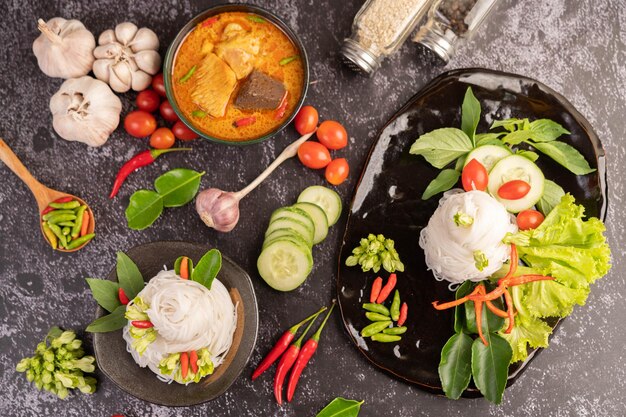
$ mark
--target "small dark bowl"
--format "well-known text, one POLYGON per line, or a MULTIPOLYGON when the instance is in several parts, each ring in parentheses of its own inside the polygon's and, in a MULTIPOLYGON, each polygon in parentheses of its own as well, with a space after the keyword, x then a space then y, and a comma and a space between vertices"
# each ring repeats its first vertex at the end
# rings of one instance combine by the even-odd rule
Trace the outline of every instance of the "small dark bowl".
POLYGON ((232 145, 246 145, 265 141, 284 129, 293 119, 303 105, 309 85, 309 63, 307 54, 303 44, 299 37, 287 24, 284 20, 268 10, 254 5, 233 3, 214 6, 200 13, 190 20, 178 33, 170 45, 165 56, 163 67, 164 82, 168 100, 178 116, 187 126, 201 137, 217 143, 232 145), (194 125, 192 121, 188 120, 176 103, 172 85, 172 76, 175 58, 179 48, 190 32, 195 28, 197 24, 212 16, 227 12, 244 12, 257 14, 278 27, 293 43, 298 49, 304 68, 304 81, 300 99, 291 114, 274 130, 262 136, 243 141, 231 141, 211 136, 194 125))

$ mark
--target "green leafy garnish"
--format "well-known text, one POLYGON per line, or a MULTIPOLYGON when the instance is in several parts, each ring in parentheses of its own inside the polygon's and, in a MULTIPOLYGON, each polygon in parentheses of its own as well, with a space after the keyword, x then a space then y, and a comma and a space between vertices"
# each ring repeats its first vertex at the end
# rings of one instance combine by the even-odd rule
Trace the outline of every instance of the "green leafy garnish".
POLYGON ((119 284, 115 282, 107 280, 90 278, 85 278, 90 288, 92 295, 99 305, 108 312, 112 312, 121 304, 119 300, 118 293, 119 284))
POLYGON ((488 400, 496 404, 500 404, 507 383, 509 365, 512 355, 512 349, 508 342, 499 335, 492 333, 484 333, 488 343, 486 347, 479 338, 475 339, 472 345, 472 374, 474 382, 476 386, 484 396, 488 400))
POLYGON ((471 367, 472 347, 473 339, 467 334, 461 332, 455 334, 447 341, 442 350, 439 368, 439 376, 442 383, 442 387, 448 398, 454 399, 458 399, 468 386, 471 379, 471 367))
POLYGON ((91 332, 97 333, 102 332, 108 332, 120 329, 124 327, 127 323, 125 316, 126 306, 120 304, 114 311, 107 315, 101 317, 93 321, 86 329, 86 331, 91 332))
POLYGON ((416 142, 414 142, 409 151, 413 155, 421 155, 432 165, 437 168, 441 169, 458 158, 467 154, 473 147, 472 142, 465 132, 456 128, 440 128, 424 134, 419 137, 416 142))
POLYGON ((549 214, 556 205, 560 202, 562 198, 565 194, 564 189, 554 182, 546 179, 544 182, 544 191, 542 196, 538 202, 537 207, 545 216, 549 214))
POLYGON ((191 279, 203 285, 210 290, 213 281, 221 269, 222 261, 221 251, 215 249, 211 249, 201 258, 191 274, 191 279))
POLYGON ((481 108, 480 103, 473 94, 471 87, 468 87, 462 104, 462 109, 461 113, 462 117, 461 124, 461 128, 470 139, 472 143, 475 147, 475 134, 480 118, 481 108))
POLYGON ((117 257, 116 272, 119 285, 124 291, 126 295, 129 299, 135 298, 140 291, 144 288, 145 284, 143 277, 136 264, 123 252, 117 252, 117 257))
POLYGON ((404 272, 404 265, 400 260, 399 256, 395 248, 395 242, 391 239, 387 239, 381 234, 377 235, 369 234, 368 237, 360 240, 360 245, 352 250, 352 255, 347 258, 345 262, 346 266, 353 266, 360 265, 364 273, 370 270, 379 271, 381 266, 387 271, 391 273, 396 271, 404 272))
POLYGON ((365 402, 363 401, 350 400, 340 397, 338 397, 333 400, 316 415, 316 417, 357 417, 359 413, 361 405, 365 402))
POLYGON ((460 176, 461 176, 461 171, 454 169, 443 169, 433 181, 431 181, 425 190, 421 198, 424 200, 426 200, 430 198, 434 195, 450 190, 457 183, 460 176))

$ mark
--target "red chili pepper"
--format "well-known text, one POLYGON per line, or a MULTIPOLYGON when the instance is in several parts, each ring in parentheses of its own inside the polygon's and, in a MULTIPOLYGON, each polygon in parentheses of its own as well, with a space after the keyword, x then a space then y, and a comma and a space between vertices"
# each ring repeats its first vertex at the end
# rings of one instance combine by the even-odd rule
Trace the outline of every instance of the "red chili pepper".
POLYGON ((398 327, 403 326, 407 318, 408 314, 408 306, 406 302, 403 302, 403 303, 400 309, 400 313, 399 318, 397 324, 398 327))
POLYGON ((152 322, 148 320, 141 320, 137 321, 131 321, 131 325, 134 327, 142 329, 146 329, 151 328, 154 326, 152 322))
POLYGON ((288 105, 288 101, 287 99, 288 95, 288 91, 286 91, 282 99, 280 104, 277 108, 274 119, 277 120, 282 119, 285 114, 288 105))
POLYGON ((514 325, 514 314, 513 301, 511 296, 508 290, 505 290, 504 295, 505 300, 507 305, 507 312, 508 316, 509 324, 506 330, 505 331, 506 334, 510 334, 513 329, 514 325))
POLYGON ((497 316, 503 318, 508 318, 508 313, 496 307, 492 302, 493 301, 485 301, 486 305, 491 312, 497 316))
POLYGON ((187 352, 182 352, 180 355, 181 371, 181 375, 183 380, 186 379, 188 373, 189 363, 189 356, 187 352))
MULTIPOLYGON (((474 303, 475 314, 476 324, 478 331, 479 337, 485 346, 488 346, 488 343, 485 338, 483 334, 482 327, 482 319, 483 301, 475 300, 474 303)), ((478 290, 478 295, 484 295, 487 293, 483 284, 477 286, 478 290)))
POLYGON ((181 260, 180 269, 180 277, 183 279, 189 279, 189 258, 185 257, 181 260))
POLYGON ((373 282, 370 297, 370 303, 375 303, 381 291, 383 281, 381 277, 377 277, 373 282))
POLYGON ((282 389, 284 380, 288 372, 295 362, 298 356, 302 342, 304 338, 316 320, 317 316, 315 316, 308 325, 301 336, 294 343, 290 345, 286 352, 282 356, 277 367, 274 382, 274 393, 277 404, 282 405, 282 389))
POLYGON ((193 373, 196 374, 198 370, 198 366, 197 364, 198 358, 197 351, 193 350, 189 352, 189 363, 191 367, 193 373))
POLYGON ((122 166, 118 172, 111 192, 109 196, 111 199, 115 197, 124 181, 131 173, 140 168, 148 165, 154 162, 160 155, 170 152, 192 150, 188 148, 172 148, 168 149, 153 149, 144 151, 139 153, 133 157, 122 166))
POLYGON ((218 18, 217 17, 213 17, 206 20, 202 23, 202 27, 208 27, 217 22, 218 20, 218 18))
POLYGON ((376 301, 378 304, 382 304, 387 298, 395 287, 397 280, 396 274, 392 273, 389 277, 389 278, 386 284, 381 290, 380 294, 378 296, 376 301))
POLYGON ((128 304, 130 300, 129 299, 126 295, 122 287, 118 288, 118 297, 121 304, 126 305, 128 304))
POLYGON ((73 201, 73 197, 71 196, 66 196, 57 199, 52 202, 55 203, 65 203, 73 201))
POLYGON ((252 380, 254 380, 260 376, 264 372, 282 355, 289 346, 292 340, 294 339, 297 332, 302 325, 317 317, 322 312, 327 308, 323 307, 319 311, 296 324, 289 329, 283 334, 263 360, 261 362, 252 374, 252 380))
POLYGON ((42 216, 46 214, 55 210, 56 210, 55 208, 48 206, 41 212, 41 214, 42 216))
POLYGON ((298 382, 302 372, 307 365, 309 361, 316 351, 321 333, 336 304, 333 303, 324 320, 314 335, 305 343, 300 352, 295 363, 288 382, 287 391, 287 398, 288 402, 291 402, 298 382))
POLYGON ((248 126, 253 124, 256 122, 256 118, 253 116, 249 117, 243 118, 234 121, 233 126, 237 128, 242 127, 248 126))

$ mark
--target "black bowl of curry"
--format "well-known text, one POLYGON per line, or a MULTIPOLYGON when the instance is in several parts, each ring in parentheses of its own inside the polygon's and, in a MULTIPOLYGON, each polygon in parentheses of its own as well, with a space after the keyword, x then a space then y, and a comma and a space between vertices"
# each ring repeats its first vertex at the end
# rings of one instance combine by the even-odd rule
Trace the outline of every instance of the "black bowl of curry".
POLYGON ((215 142, 236 145, 258 143, 271 137, 290 123, 302 105, 308 88, 309 78, 309 66, 307 54, 302 43, 298 37, 281 18, 260 7, 244 4, 226 4, 210 8, 197 15, 182 28, 168 49, 164 63, 164 81, 168 99, 181 120, 190 128, 202 137, 215 142))

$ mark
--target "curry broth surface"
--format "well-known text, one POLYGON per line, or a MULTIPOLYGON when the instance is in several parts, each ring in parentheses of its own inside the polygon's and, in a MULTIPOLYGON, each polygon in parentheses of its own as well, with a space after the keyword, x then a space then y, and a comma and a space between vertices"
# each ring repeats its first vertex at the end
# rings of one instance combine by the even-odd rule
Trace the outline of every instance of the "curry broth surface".
POLYGON ((204 27, 203 22, 197 25, 183 41, 174 59, 174 68, 172 83, 176 102, 188 120, 192 121, 195 126, 210 136, 229 141, 246 141, 258 138, 271 132, 292 114, 302 94, 304 79, 303 61, 299 58, 283 66, 278 63, 283 59, 299 54, 299 50, 277 26, 265 19, 265 23, 255 22, 249 19, 250 16, 261 17, 254 14, 239 12, 226 12, 206 19, 218 18, 216 22, 204 27), (205 38, 215 44, 219 42, 224 28, 228 23, 238 23, 260 41, 260 51, 256 58, 255 68, 283 82, 288 94, 287 98, 288 102, 284 116, 278 120, 275 119, 276 110, 240 110, 233 105, 243 79, 239 80, 237 86, 230 97, 224 117, 215 118, 208 115, 204 117, 194 117, 191 112, 201 109, 191 101, 191 92, 197 80, 194 75, 184 83, 178 82, 193 66, 198 64, 203 57, 201 50, 205 38), (234 121, 251 116, 257 118, 254 124, 237 128, 233 126, 234 121))

